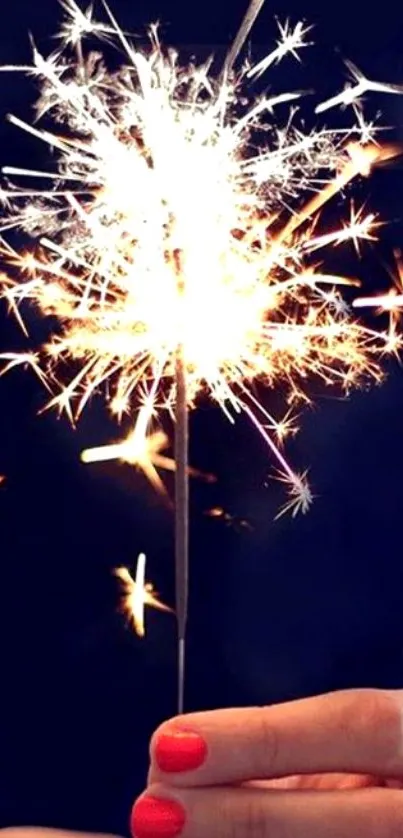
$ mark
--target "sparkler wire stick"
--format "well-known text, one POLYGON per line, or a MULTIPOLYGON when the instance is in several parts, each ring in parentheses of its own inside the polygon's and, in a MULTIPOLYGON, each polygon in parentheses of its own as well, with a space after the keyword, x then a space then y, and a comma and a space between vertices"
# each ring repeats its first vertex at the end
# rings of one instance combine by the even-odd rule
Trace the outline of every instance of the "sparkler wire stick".
POLYGON ((251 0, 251 1, 236 37, 226 58, 223 70, 223 75, 228 74, 231 70, 251 30, 260 11, 264 4, 265 0, 251 0))
POLYGON ((179 716, 183 713, 184 708, 186 633, 188 610, 189 546, 189 481, 188 458, 188 401, 186 360, 184 340, 185 318, 184 306, 185 280, 180 250, 174 250, 173 259, 176 271, 178 296, 180 301, 179 340, 175 357, 175 427, 174 454, 176 466, 175 477, 175 590, 178 649, 178 688, 177 695, 179 716))
MULTIPOLYGON (((184 708, 186 641, 186 631, 188 611, 189 563, 189 481, 188 458, 188 420, 186 366, 183 345, 179 343, 176 355, 175 368, 176 397, 175 404, 175 461, 176 465, 175 476, 175 590, 178 643, 178 714, 183 714, 184 708)), ((251 0, 245 16, 225 62, 223 73, 229 73, 263 5, 266 0, 251 0)), ((183 277, 178 279, 178 291, 183 294, 183 277)), ((178 264, 178 275, 180 278, 180 264, 178 264)))
MULTIPOLYGON (((183 345, 179 343, 176 355, 175 370, 176 397, 175 404, 175 461, 176 465, 175 476, 175 592, 178 642, 178 714, 183 714, 184 708, 186 641, 186 631, 188 611, 189 563, 189 481, 188 458, 188 420, 186 366, 183 345)), ((230 72, 260 11, 266 0, 251 0, 236 37, 224 64, 223 74, 230 72)), ((178 293, 184 293, 183 280, 180 276, 180 264, 178 264, 178 293)))
POLYGON ((175 411, 175 461, 176 465, 175 476, 175 567, 176 609, 178 640, 178 714, 182 714, 184 709, 185 658, 186 629, 188 609, 189 546, 189 502, 188 443, 188 419, 186 373, 185 358, 182 345, 178 345, 175 369, 176 392, 175 411))

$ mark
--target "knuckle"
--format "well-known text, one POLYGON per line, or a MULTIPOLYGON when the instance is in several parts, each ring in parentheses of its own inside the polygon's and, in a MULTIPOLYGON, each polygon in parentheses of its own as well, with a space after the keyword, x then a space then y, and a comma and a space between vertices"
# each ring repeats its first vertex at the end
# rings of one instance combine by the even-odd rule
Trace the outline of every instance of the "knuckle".
POLYGON ((392 694, 382 690, 365 689, 345 694, 340 716, 340 726, 343 730, 344 735, 350 739, 353 746, 365 751, 366 756, 375 764, 379 763, 382 768, 390 764, 397 750, 399 739, 401 721, 398 705, 392 694))
POLYGON ((262 805, 260 796, 246 791, 238 796, 238 805, 234 808, 232 799, 228 797, 226 803, 223 807, 222 815, 225 826, 225 838, 259 838, 268 838, 269 832, 267 813, 262 805))
POLYGON ((268 838, 268 829, 267 814, 257 799, 253 796, 246 799, 245 798, 243 824, 243 836, 248 836, 248 838, 268 838))
POLYGON ((263 778, 270 774, 275 772, 275 767, 278 762, 279 742, 278 731, 275 725, 271 722, 266 708, 255 708, 254 713, 255 717, 253 721, 254 739, 252 753, 253 767, 252 765, 253 777, 256 779, 263 778))

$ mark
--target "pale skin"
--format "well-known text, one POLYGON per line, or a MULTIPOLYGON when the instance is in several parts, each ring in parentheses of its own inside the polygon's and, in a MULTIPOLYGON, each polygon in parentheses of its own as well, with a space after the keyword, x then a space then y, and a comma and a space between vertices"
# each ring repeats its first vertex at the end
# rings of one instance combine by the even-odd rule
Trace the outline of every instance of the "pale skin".
MULTIPOLYGON (((151 743, 151 763, 148 786, 142 796, 179 801, 185 812, 185 821, 181 834, 185 838, 403 838, 403 691, 351 690, 276 706, 214 711, 187 715, 167 722, 155 733, 151 743), (203 736, 208 748, 205 762, 193 771, 162 773, 156 763, 156 744, 160 735, 185 728, 203 736)), ((65 838, 66 833, 47 830, 3 829, 1 838, 65 838)))

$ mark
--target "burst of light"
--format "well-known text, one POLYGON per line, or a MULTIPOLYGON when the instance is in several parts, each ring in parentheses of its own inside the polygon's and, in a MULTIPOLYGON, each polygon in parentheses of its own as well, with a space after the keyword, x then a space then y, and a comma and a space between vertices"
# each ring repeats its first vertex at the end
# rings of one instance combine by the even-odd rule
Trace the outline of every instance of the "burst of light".
POLYGON ((0 475, 0 485, 2 485, 6 480, 6 476, 4 475, 0 475))
MULTIPOLYGON (((1 280, 2 293, 21 321, 20 303, 31 301, 42 314, 59 322, 55 335, 34 355, 3 355, 8 364, 29 363, 56 391, 49 403, 74 419, 104 384, 111 410, 118 415, 135 407, 141 386, 148 389, 150 407, 141 443, 136 432, 108 453, 134 462, 159 487, 157 469, 166 437, 159 430, 149 435, 152 412, 171 411, 175 400, 174 369, 179 333, 184 354, 190 409, 205 393, 232 419, 242 412, 251 420, 275 456, 291 495, 286 508, 305 511, 312 497, 305 474, 295 474, 278 446, 288 425, 274 422, 255 394, 254 383, 281 389, 290 406, 307 398, 304 387, 308 375, 347 391, 366 379, 380 380, 378 353, 389 350, 388 338, 355 321, 341 293, 347 279, 333 276, 311 261, 313 252, 374 237, 377 221, 355 208, 336 230, 320 229, 320 210, 356 177, 369 175, 374 165, 396 153, 394 148, 375 145, 373 128, 359 112, 356 125, 346 132, 322 127, 304 134, 295 104, 299 94, 283 93, 253 97, 250 79, 305 44, 307 29, 302 25, 281 27, 279 40, 271 54, 261 63, 215 77, 209 64, 182 66, 178 54, 161 46, 156 27, 151 28, 149 49, 138 49, 128 39, 107 7, 107 24, 96 22, 91 9, 83 13, 73 0, 64 0, 65 19, 60 36, 65 48, 45 59, 35 46, 32 67, 13 67, 30 73, 42 83, 34 125, 10 116, 11 121, 51 150, 49 171, 5 168, 3 231, 20 229, 38 240, 36 250, 19 252, 3 240, 3 256, 10 265, 9 275, 1 280), (99 53, 85 54, 83 40, 87 34, 110 40, 113 35, 126 54, 126 65, 110 72, 99 53), (39 187, 20 186, 8 181, 12 175, 39 182, 39 187), (273 110, 291 101, 291 109, 282 118, 273 118, 273 110), (54 132, 39 125, 43 116, 54 119, 54 132), (74 371, 65 384, 66 370, 74 371)), ((360 78, 348 95, 354 102, 371 83, 360 78)), ((347 101, 345 96, 318 108, 347 101)))
POLYGON ((134 579, 127 567, 120 567, 115 569, 114 573, 121 583, 122 591, 122 609, 129 621, 133 626, 138 636, 144 637, 145 633, 145 623, 144 614, 145 606, 150 606, 158 610, 168 613, 172 613, 172 609, 160 602, 151 584, 145 582, 146 555, 141 553, 138 557, 135 577, 134 579))

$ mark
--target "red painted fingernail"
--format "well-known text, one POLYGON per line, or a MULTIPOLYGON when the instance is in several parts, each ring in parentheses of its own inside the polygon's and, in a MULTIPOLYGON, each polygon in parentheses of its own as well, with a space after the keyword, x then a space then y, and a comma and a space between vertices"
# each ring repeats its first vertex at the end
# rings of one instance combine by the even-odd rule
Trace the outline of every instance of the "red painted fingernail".
POLYGON ((186 818, 184 810, 180 803, 170 799, 161 799, 150 796, 145 796, 136 802, 133 808, 131 818, 131 831, 133 838, 174 838, 182 831, 186 818))
POLYGON ((194 770, 202 765, 206 758, 207 754, 207 745, 203 738, 198 734, 191 731, 185 731, 172 731, 158 736, 155 746, 155 758, 158 766, 161 771, 170 773, 194 770))

